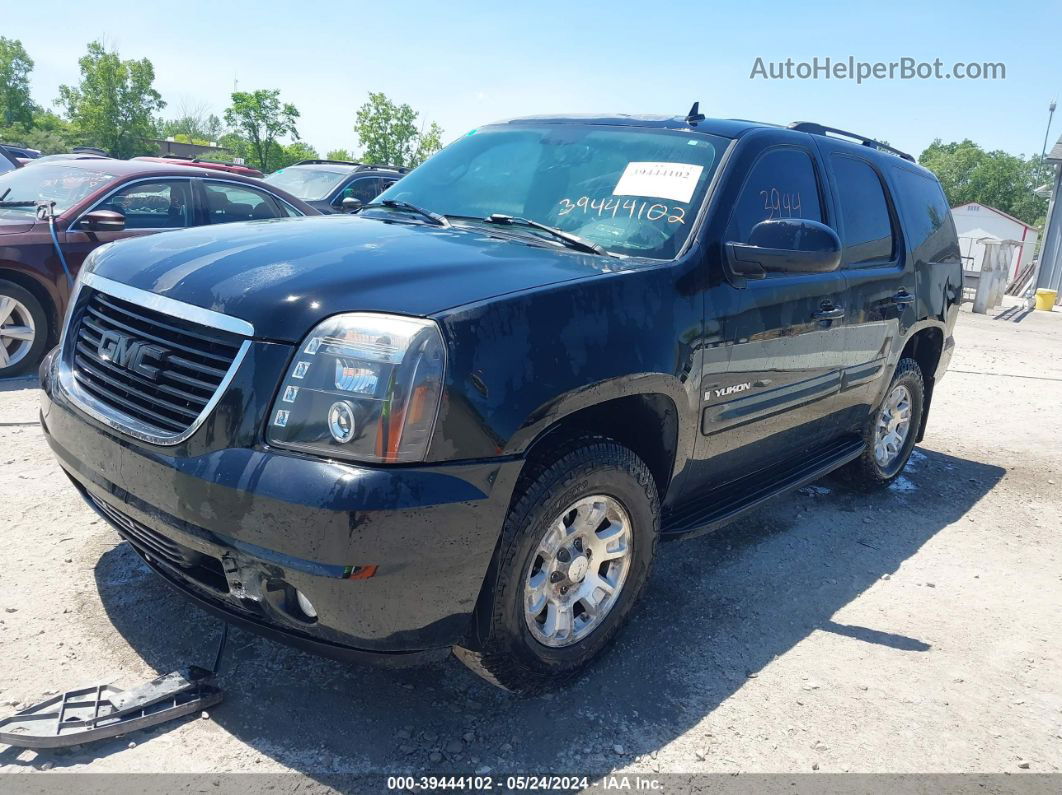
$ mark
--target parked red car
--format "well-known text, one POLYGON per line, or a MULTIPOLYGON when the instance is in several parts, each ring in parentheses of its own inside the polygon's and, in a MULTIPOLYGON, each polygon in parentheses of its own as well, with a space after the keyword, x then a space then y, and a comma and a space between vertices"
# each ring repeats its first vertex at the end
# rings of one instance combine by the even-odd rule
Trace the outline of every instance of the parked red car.
POLYGON ((138 161, 145 161, 179 165, 187 165, 251 177, 260 178, 264 177, 263 172, 248 166, 232 163, 173 156, 142 156, 131 159, 138 161))
POLYGON ((47 220, 41 220, 35 207, 25 203, 40 201, 54 202, 56 236, 72 278, 90 251, 103 244, 124 238, 207 224, 321 214, 316 209, 286 192, 253 178, 190 165, 138 160, 90 159, 46 162, 0 174, 0 378, 29 372, 56 341, 71 289, 47 220))

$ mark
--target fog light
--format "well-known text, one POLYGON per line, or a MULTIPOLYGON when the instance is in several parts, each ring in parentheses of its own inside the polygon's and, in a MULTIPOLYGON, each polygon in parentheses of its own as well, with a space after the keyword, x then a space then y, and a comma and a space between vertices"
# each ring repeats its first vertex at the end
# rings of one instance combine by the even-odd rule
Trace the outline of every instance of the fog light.
POLYGON ((316 618, 317 614, 315 609, 309 599, 299 590, 295 589, 298 604, 303 613, 310 618, 316 618))

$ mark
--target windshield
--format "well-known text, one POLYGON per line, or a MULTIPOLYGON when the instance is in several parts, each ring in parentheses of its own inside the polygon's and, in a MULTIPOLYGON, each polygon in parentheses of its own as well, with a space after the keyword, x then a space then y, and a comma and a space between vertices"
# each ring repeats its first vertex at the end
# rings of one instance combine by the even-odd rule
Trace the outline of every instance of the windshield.
MULTIPOLYGON (((718 161, 729 139, 697 133, 629 127, 571 124, 528 124, 491 127, 469 133, 437 154, 383 193, 377 200, 399 200, 446 216, 482 219, 493 213, 529 219, 576 235, 617 254, 663 259, 674 258, 687 238, 718 161)), ((536 234, 534 229, 505 227, 505 233, 536 234)), ((366 215, 386 211, 367 210, 366 215)))
POLYGON ((301 167, 289 167, 272 173, 265 177, 266 181, 304 201, 324 200, 332 191, 350 172, 301 167))
MULTIPOLYGON (((28 201, 55 201, 56 214, 62 213, 114 178, 111 174, 56 162, 35 165, 31 168, 22 168, 0 175, 0 194, 5 202, 28 201)), ((33 207, 17 208, 0 208, 0 217, 20 217, 33 216, 35 211, 33 207)))

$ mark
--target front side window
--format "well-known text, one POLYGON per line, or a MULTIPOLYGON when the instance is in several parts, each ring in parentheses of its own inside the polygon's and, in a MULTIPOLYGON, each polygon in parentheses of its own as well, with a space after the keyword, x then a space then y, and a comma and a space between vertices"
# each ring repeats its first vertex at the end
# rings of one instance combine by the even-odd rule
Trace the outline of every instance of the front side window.
POLYGON ((867 162, 851 157, 834 155, 832 159, 833 172, 840 201, 843 223, 844 265, 851 265, 887 261, 892 258, 895 246, 891 219, 881 180, 867 162))
POLYGON ((341 203, 345 198, 354 198, 365 204, 373 201, 380 192, 380 180, 377 178, 368 177, 366 178, 360 178, 353 181, 343 189, 336 201, 337 204, 341 203))
POLYGON ((184 228, 191 225, 190 186, 188 180, 161 180, 137 182, 119 190, 94 208, 119 212, 125 216, 125 229, 167 229, 184 228))
POLYGON ((214 224, 284 217, 272 198, 265 193, 245 186, 206 181, 203 185, 208 223, 214 224))
MULTIPOLYGON (((0 175, 0 192, 5 202, 34 201, 55 201, 55 212, 59 215, 116 178, 104 171, 64 164, 59 162, 37 163, 0 175)), ((13 208, 0 208, 0 217, 32 218, 35 214, 34 206, 13 208)))
MULTIPOLYGON (((610 253, 658 259, 674 259, 687 239, 721 155, 730 139, 705 134, 635 127, 612 127, 603 125, 530 123, 499 125, 475 131, 459 139, 386 190, 378 199, 405 201, 448 217, 454 223, 476 223, 493 214, 514 216, 561 229, 604 247, 610 253)), ((370 218, 385 211, 371 209, 364 212, 370 218)), ((533 230, 506 228, 533 235, 533 230)))
POLYGON ((763 221, 780 218, 799 218, 822 222, 823 217, 814 165, 809 155, 801 149, 789 148, 771 149, 757 161, 749 173, 732 213, 726 239, 731 242, 748 243, 753 226, 763 221))

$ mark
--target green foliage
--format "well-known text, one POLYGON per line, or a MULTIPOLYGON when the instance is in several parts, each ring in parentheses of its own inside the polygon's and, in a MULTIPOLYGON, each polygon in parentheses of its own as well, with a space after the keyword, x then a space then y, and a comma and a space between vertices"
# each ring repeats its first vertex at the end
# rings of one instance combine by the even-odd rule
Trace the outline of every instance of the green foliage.
POLYGON ((107 51, 101 41, 94 41, 88 45, 88 53, 79 60, 81 79, 78 87, 60 85, 58 104, 64 106, 68 117, 85 142, 102 148, 115 157, 124 158, 153 153, 156 148, 147 141, 155 135, 154 114, 166 106, 160 95, 153 87, 154 69, 149 59, 122 61, 116 51, 107 51))
POLYGON ((35 106, 29 93, 29 75, 33 68, 34 62, 28 55, 19 40, 0 37, 0 125, 6 127, 15 123, 31 124, 35 106))
POLYGON ((296 141, 282 147, 278 146, 279 151, 272 160, 273 163, 272 168, 275 170, 289 166, 301 160, 310 159, 316 159, 320 156, 315 148, 301 141, 296 141))
POLYGON ((441 149, 443 145, 442 140, 443 130, 437 123, 433 121, 426 132, 422 131, 418 138, 417 148, 414 154, 413 166, 418 165, 423 162, 433 154, 441 149))
POLYGON ((351 152, 345 149, 335 149, 327 152, 325 158, 326 159, 331 160, 354 161, 355 158, 351 152))
POLYGON ((370 92, 368 101, 356 111, 355 131, 364 150, 360 160, 370 164, 384 164, 398 166, 416 166, 441 147, 442 129, 433 121, 426 132, 417 129, 416 121, 419 114, 407 104, 397 105, 381 92, 370 92))
POLYGON ((198 110, 192 110, 182 109, 182 113, 179 117, 169 120, 162 121, 159 125, 160 137, 165 138, 172 136, 177 140, 186 140, 190 142, 205 144, 218 141, 223 133, 222 123, 217 115, 198 110))
POLYGON ((16 124, 0 127, 0 141, 21 145, 38 150, 43 154, 50 154, 66 152, 80 143, 80 138, 67 122, 51 112, 38 109, 34 113, 30 124, 16 124))
POLYGON ((1038 197, 1032 192, 1040 180, 1038 157, 1027 159, 998 150, 987 152, 969 139, 945 144, 937 139, 919 156, 919 163, 934 172, 940 180, 951 207, 974 202, 994 207, 1032 225, 1042 225, 1046 216, 1046 200, 1038 197))
POLYGON ((249 92, 235 92, 231 95, 233 104, 225 111, 225 121, 235 132, 242 157, 250 164, 264 172, 275 170, 277 160, 283 158, 283 147, 277 143, 277 139, 286 136, 298 139, 296 124, 300 112, 291 103, 281 103, 278 89, 249 92))

